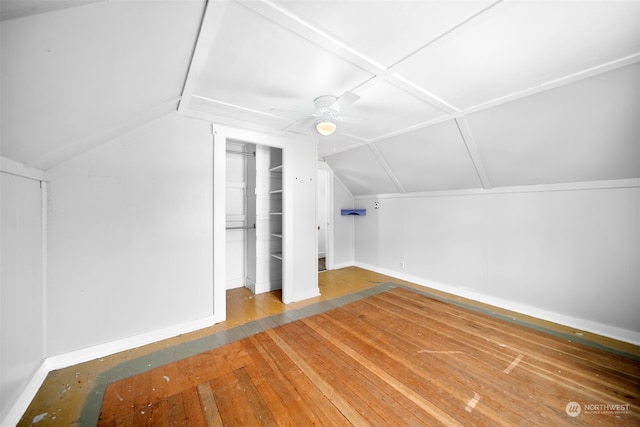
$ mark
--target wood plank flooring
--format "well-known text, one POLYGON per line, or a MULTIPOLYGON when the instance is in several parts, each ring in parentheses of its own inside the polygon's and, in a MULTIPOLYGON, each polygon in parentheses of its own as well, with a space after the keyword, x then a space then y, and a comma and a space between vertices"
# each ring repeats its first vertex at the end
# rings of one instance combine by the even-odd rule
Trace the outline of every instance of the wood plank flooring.
MULTIPOLYGON (((640 356, 640 349, 635 345, 533 318, 420 286, 409 282, 356 267, 349 267, 344 269, 325 271, 318 275, 320 296, 303 301, 284 305, 279 291, 256 295, 243 288, 227 290, 227 320, 214 326, 93 360, 50 372, 17 426, 30 426, 37 421, 37 427, 95 425, 95 421, 83 422, 83 415, 88 408, 96 413, 95 419, 99 413, 103 394, 107 384, 134 375, 134 370, 120 369, 138 360, 143 360, 143 368, 165 364, 165 352, 175 353, 174 359, 180 358, 185 347, 216 335, 269 317, 285 315, 306 309, 317 304, 330 303, 344 297, 369 290, 385 282, 394 282, 426 292, 436 298, 471 307, 527 325, 557 334, 569 339, 588 343, 590 347, 600 347, 614 352, 640 356)), ((191 390, 190 394, 183 395, 183 403, 186 412, 193 405, 200 405, 198 390, 191 390)), ((180 372, 185 372, 190 365, 177 365, 180 372)), ((521 364, 522 359, 512 371, 521 364)), ((454 356, 459 353, 449 353, 454 356)))
POLYGON ((273 328, 206 352, 110 384, 106 390, 98 425, 207 425, 211 426, 292 425, 357 425, 388 426, 445 425, 502 426, 525 425, 553 426, 570 425, 640 425, 640 362, 589 347, 462 307, 440 301, 406 288, 395 288, 334 309, 273 328))
POLYGON ((150 357, 150 364, 155 364, 154 354, 161 351, 176 348, 190 342, 260 319, 297 310, 319 302, 330 301, 341 296, 355 293, 395 279, 388 276, 355 267, 342 268, 344 269, 322 272, 318 277, 321 296, 286 305, 281 302, 281 290, 257 295, 253 295, 247 288, 240 288, 227 291, 227 320, 213 326, 196 331, 92 360, 50 372, 19 422, 18 426, 31 426, 34 420, 39 420, 38 427, 47 426, 81 426, 82 413, 90 399, 100 390, 96 391, 105 374, 119 365, 141 357, 150 357))

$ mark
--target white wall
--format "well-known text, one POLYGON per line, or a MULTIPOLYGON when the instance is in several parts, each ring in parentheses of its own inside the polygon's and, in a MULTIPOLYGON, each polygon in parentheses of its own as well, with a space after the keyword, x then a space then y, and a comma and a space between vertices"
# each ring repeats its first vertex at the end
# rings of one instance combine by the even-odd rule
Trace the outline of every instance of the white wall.
POLYGON ((212 316, 213 312, 212 209, 212 137, 209 123, 171 114, 58 166, 46 173, 49 183, 49 263, 47 313, 47 345, 51 356, 113 341, 212 316))
POLYGON ((283 283, 283 302, 288 303, 302 300, 319 295, 317 272, 317 235, 316 212, 317 176, 317 153, 316 142, 292 140, 283 147, 283 235, 283 254, 284 260, 283 283))
POLYGON ((511 309, 632 342, 640 343, 640 312, 637 307, 640 293, 640 187, 555 191, 491 192, 472 194, 366 198, 356 200, 357 207, 367 207, 367 216, 356 218, 355 260, 357 264, 385 272, 423 284, 511 309), (373 210, 374 200, 380 200, 380 209, 373 210))
POLYGON ((44 298, 43 271, 41 190, 39 181, 0 172, 1 212, 0 222, 1 226, 0 324, 0 421, 5 419, 9 410, 43 361, 45 355, 43 311, 44 298))
MULTIPOLYGON (((3 158, 1 170, 24 170, 27 176, 38 175, 35 184, 2 174, 2 270, 1 303, 2 353, 0 410, 3 418, 17 419, 37 390, 48 370, 66 366, 210 324, 224 319, 225 289, 224 278, 214 284, 214 272, 225 278, 225 144, 215 144, 210 123, 171 114, 50 169, 44 174, 3 158), (42 240, 39 179, 48 181, 46 245, 42 240), (221 259, 213 258, 216 246, 221 259), (24 186, 34 190, 31 198, 24 186), (43 275, 42 265, 49 267, 43 275)), ((289 254, 284 273, 290 286, 283 294, 284 303, 318 296, 315 232, 316 151, 315 142, 226 129, 230 133, 283 149, 284 160, 283 187, 290 196, 285 199, 285 254, 289 254)))
POLYGON ((333 210, 329 214, 330 220, 333 224, 333 268, 337 269, 348 266, 353 265, 354 259, 355 220, 360 219, 352 216, 342 216, 340 212, 343 209, 354 208, 354 200, 351 194, 338 178, 334 176, 332 185, 333 187, 333 210))
MULTIPOLYGON (((247 187, 247 156, 227 153, 226 158, 226 224, 230 227, 240 227, 248 225, 247 218, 247 199, 245 195, 247 187)), ((248 237, 252 232, 242 229, 227 229, 226 234, 226 289, 232 289, 245 286, 246 276, 246 246, 248 237)), ((243 152, 244 146, 233 145, 227 144, 228 150, 243 152)))

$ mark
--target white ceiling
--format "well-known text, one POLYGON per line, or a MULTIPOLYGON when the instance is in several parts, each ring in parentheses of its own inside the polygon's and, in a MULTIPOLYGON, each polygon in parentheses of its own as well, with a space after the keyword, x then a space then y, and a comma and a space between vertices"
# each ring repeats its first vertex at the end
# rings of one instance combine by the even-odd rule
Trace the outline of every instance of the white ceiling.
POLYGON ((200 1, 114 1, 92 2, 64 1, 1 1, 1 68, 2 156, 44 170, 80 152, 85 151, 161 116, 176 110, 184 84, 205 4, 200 1))
POLYGON ((324 0, 253 1, 99 1, 78 7, 75 1, 2 1, 2 156, 43 169, 176 108, 187 116, 274 133, 301 133, 295 124, 313 110, 313 99, 321 95, 338 96, 348 90, 361 97, 345 111, 334 136, 320 137, 309 127, 299 137, 318 139, 319 156, 327 161, 354 195, 413 192, 633 178, 640 176, 640 1, 328 1, 324 0))

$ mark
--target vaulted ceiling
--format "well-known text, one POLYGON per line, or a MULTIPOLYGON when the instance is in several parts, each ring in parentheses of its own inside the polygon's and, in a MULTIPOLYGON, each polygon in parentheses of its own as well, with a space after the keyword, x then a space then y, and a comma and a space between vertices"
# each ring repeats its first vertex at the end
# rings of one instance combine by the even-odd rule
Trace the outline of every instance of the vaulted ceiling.
POLYGON ((324 1, 320 0, 208 1, 2 1, 2 156, 43 170, 177 108, 184 115, 267 132, 317 139, 319 157, 325 159, 354 195, 416 192, 586 181, 640 178, 640 1, 324 1), (324 95, 340 96, 348 91, 360 97, 341 112, 337 132, 327 138, 316 134, 309 119, 315 97, 324 95))

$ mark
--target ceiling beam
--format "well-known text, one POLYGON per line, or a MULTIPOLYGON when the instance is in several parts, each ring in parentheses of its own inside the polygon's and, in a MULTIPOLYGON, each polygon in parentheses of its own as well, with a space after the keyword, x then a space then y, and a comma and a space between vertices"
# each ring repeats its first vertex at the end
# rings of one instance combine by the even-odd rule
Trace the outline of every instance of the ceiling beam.
POLYGON ((375 144, 369 144, 368 146, 380 164, 387 175, 395 186, 399 193, 406 193, 406 191, 402 185, 400 181, 393 170, 389 165, 384 157, 375 144))
POLYGON ((25 167, 23 164, 10 159, 4 157, 0 157, 0 172, 31 179, 33 180, 42 181, 44 180, 44 171, 38 169, 25 167))
POLYGON ((282 7, 268 0, 257 1, 253 0, 237 0, 238 3, 307 40, 344 59, 374 75, 374 79, 381 79, 435 107, 446 113, 452 114, 460 111, 434 95, 404 79, 392 72, 385 66, 368 57, 299 18, 282 7))
POLYGON ((466 115, 491 108, 500 105, 523 98, 527 97, 556 88, 574 83, 601 74, 640 62, 640 52, 627 56, 568 75, 546 82, 534 87, 529 88, 506 95, 481 104, 464 109, 460 114, 466 115))
POLYGON ((465 117, 455 118, 456 124, 460 132, 461 136, 481 184, 484 189, 490 189, 492 186, 486 172, 479 152, 468 123, 465 117))
POLYGON ((497 0, 495 1, 469 17, 465 19, 438 36, 434 38, 398 60, 388 67, 392 68, 397 65, 419 52, 442 39, 445 38, 456 31, 460 28, 496 6, 505 0, 497 0))
POLYGON ((209 56, 213 48, 216 37, 221 27, 228 1, 208 1, 205 10, 200 29, 183 89, 180 103, 177 110, 181 113, 185 113, 188 109, 192 98, 195 94, 196 87, 209 56))
MULTIPOLYGON (((358 138, 360 141, 340 147, 325 155, 331 155, 365 145, 370 145, 383 140, 437 124, 447 120, 455 119, 479 178, 484 188, 492 188, 488 178, 465 116, 541 92, 549 90, 635 63, 640 62, 640 53, 636 53, 620 59, 569 75, 465 109, 459 109, 393 71, 398 62, 387 67, 327 33, 302 19, 281 5, 271 0, 234 0, 234 4, 239 5, 339 57, 353 64, 374 76, 348 90, 355 90, 382 80, 434 107, 443 112, 442 116, 384 135, 369 139, 358 138)), ((202 76, 203 69, 213 47, 224 18, 226 10, 231 0, 217 0, 208 2, 194 53, 178 110, 184 114, 199 115, 188 105, 199 97, 196 93, 197 83, 202 76)), ((472 16, 412 52, 410 56, 422 50, 438 40, 452 36, 462 26, 507 2, 496 0, 472 16)), ((263 117, 272 116, 264 111, 247 111, 263 117)), ((220 101, 208 99, 212 104, 220 101)))
POLYGON ((612 189, 640 188, 640 178, 631 178, 629 179, 590 181, 561 183, 551 184, 527 185, 501 187, 497 187, 489 189, 478 188, 451 190, 439 190, 419 192, 412 192, 404 194, 393 193, 381 194, 366 194, 353 196, 355 200, 364 199, 369 199, 373 197, 389 199, 398 198, 448 197, 453 196, 482 195, 524 193, 574 191, 579 190, 612 189))

